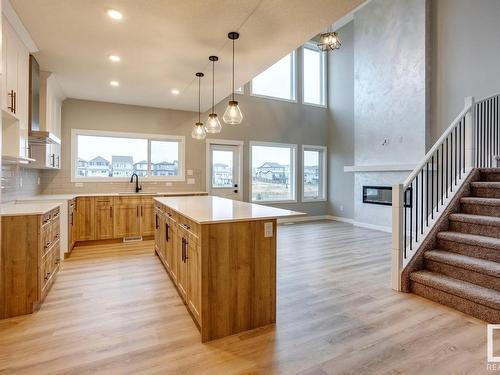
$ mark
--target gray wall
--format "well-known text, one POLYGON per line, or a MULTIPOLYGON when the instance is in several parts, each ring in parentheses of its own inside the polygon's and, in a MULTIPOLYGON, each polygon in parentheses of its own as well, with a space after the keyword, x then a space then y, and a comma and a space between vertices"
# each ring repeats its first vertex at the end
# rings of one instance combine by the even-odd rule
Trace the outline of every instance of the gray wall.
POLYGON ((344 172, 344 166, 354 165, 354 40, 353 36, 354 30, 353 21, 337 31, 342 42, 342 47, 338 50, 329 53, 328 69, 329 81, 329 87, 328 100, 330 116, 329 129, 328 154, 329 206, 330 214, 337 217, 354 218, 354 174, 344 172))
MULTIPOLYGON (((354 14, 354 112, 355 134, 355 166, 373 165, 386 165, 417 164, 425 154, 427 93, 426 58, 426 0, 374 0, 354 14)), ((391 208, 386 206, 362 203, 362 189, 363 185, 388 186, 403 181, 409 172, 379 172, 355 172, 355 221, 385 227, 391 227, 391 208)))
MULTIPOLYGON (((194 171, 195 185, 188 185, 184 182, 173 182, 171 187, 161 183, 144 184, 144 191, 205 190, 205 142, 193 140, 190 134, 197 115, 191 112, 69 99, 63 103, 62 128, 62 169, 58 171, 44 171, 42 178, 43 193, 52 194, 58 193, 127 191, 133 189, 129 183, 84 183, 81 188, 70 182, 70 159, 71 129, 89 129, 160 134, 184 135, 186 139, 186 168, 194 171)), ((328 109, 301 104, 301 85, 298 79, 298 103, 293 103, 276 100, 259 98, 248 95, 237 95, 244 117, 243 123, 238 126, 223 125, 222 133, 218 135, 210 135, 210 138, 241 140, 245 141, 243 160, 244 164, 244 199, 248 200, 249 163, 248 140, 298 144, 297 163, 301 167, 301 144, 326 146, 328 139, 328 109)), ((313 215, 323 215, 328 213, 327 202, 301 203, 301 173, 298 169, 297 180, 297 203, 274 205, 279 207, 297 210, 313 215)), ((215 107, 221 118, 228 100, 224 100, 215 107)), ((302 67, 298 58, 298 71, 302 67)), ((207 113, 201 118, 206 119, 207 113)), ((245 87, 247 94, 249 88, 245 87)))
POLYGON ((433 83, 432 94, 432 138, 435 142, 463 108, 464 104, 464 97, 469 96, 480 98, 500 92, 500 0, 433 0, 431 9, 432 23, 432 79, 433 83))

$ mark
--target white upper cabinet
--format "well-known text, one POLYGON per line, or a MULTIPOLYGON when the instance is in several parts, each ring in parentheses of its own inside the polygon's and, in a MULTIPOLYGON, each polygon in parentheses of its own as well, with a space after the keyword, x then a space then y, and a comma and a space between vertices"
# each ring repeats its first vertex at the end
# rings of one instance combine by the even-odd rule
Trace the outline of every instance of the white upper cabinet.
POLYGON ((29 52, 28 50, 7 19, 2 15, 2 88, 1 99, 3 138, 2 145, 3 145, 2 154, 13 157, 28 158, 28 104, 29 82, 29 52))

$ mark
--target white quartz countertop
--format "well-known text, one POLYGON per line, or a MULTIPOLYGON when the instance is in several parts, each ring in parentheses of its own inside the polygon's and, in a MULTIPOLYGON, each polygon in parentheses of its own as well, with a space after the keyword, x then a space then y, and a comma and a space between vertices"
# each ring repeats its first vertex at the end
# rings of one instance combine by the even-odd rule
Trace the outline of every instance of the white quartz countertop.
POLYGON ((52 202, 48 202, 46 203, 20 204, 11 203, 5 204, 0 204, 0 216, 18 216, 35 215, 39 215, 44 214, 60 206, 60 203, 52 202))
POLYGON ((179 192, 150 192, 132 193, 134 192, 126 193, 86 193, 70 194, 36 195, 17 199, 18 202, 27 201, 33 201, 56 200, 61 201, 73 199, 77 197, 91 197, 112 196, 110 197, 119 196, 187 196, 194 195, 207 194, 207 192, 201 191, 181 191, 179 192))
POLYGON ((283 209, 271 207, 228 199, 214 196, 195 196, 193 197, 163 197, 153 198, 157 201, 169 207, 180 214, 200 224, 240 221, 248 221, 266 219, 270 219, 305 215, 304 213, 283 209))

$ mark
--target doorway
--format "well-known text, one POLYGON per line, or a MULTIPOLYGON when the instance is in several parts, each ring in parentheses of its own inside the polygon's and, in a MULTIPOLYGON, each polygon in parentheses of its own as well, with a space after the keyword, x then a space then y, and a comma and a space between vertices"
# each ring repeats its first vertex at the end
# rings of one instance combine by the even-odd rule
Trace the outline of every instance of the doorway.
POLYGON ((242 157, 243 141, 238 141, 211 139, 207 139, 207 189, 210 195, 218 196, 230 199, 242 200, 243 196, 242 177, 242 157))

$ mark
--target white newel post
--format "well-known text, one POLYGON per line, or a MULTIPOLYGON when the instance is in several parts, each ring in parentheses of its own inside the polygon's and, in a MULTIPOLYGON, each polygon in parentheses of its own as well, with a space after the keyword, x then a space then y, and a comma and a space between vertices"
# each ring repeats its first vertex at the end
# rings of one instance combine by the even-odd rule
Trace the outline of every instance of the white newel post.
POLYGON ((401 291, 401 273, 403 266, 403 249, 404 243, 403 222, 404 208, 403 210, 404 191, 402 183, 401 184, 393 185, 392 192, 392 255, 391 278, 391 286, 393 290, 401 291))
POLYGON ((465 109, 470 107, 470 111, 466 113, 465 120, 465 144, 466 170, 469 171, 475 167, 475 146, 476 142, 475 137, 475 131, 474 97, 465 97, 465 109))

